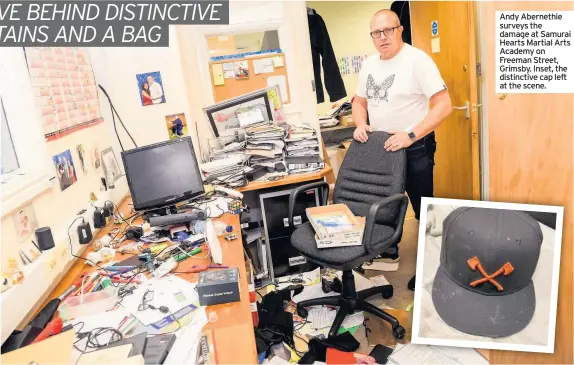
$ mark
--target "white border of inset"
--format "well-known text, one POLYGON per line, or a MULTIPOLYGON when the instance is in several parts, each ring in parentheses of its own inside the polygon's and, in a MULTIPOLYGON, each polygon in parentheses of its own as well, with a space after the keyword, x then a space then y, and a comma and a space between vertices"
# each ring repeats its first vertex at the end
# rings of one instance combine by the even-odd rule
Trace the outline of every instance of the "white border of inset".
POLYGON ((458 347, 483 349, 519 351, 542 353, 554 353, 556 324, 557 303, 563 224, 564 208, 559 206, 539 205, 481 201, 434 198, 423 197, 421 203, 418 243, 415 291, 413 312, 412 343, 419 344, 458 347), (550 309, 548 339, 547 346, 499 343, 482 341, 469 341, 446 339, 432 339, 424 337, 419 337, 419 320, 421 312, 423 269, 426 233, 427 208, 429 204, 454 206, 459 207, 471 207, 529 211, 556 213, 555 246, 552 273, 552 283, 550 301, 550 309))

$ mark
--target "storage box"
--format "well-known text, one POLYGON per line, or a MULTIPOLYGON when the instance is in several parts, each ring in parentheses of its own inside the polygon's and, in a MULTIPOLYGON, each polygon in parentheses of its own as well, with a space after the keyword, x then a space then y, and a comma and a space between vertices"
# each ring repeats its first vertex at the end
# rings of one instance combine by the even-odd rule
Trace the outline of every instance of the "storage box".
POLYGON ((342 126, 355 126, 355 124, 353 120, 351 115, 346 115, 344 116, 340 116, 339 119, 339 125, 342 126))
POLYGON ((338 147, 337 154, 337 162, 339 166, 337 167, 340 167, 346 154, 349 147, 352 141, 347 141, 349 142, 345 142, 341 143, 338 147))
POLYGON ((325 206, 309 208, 306 209, 307 216, 316 233, 317 248, 328 248, 361 245, 364 231, 365 221, 364 217, 355 217, 348 207, 344 204, 334 204, 325 206))
POLYGON ((232 302, 236 302, 240 300, 239 287, 239 275, 238 268, 231 268, 229 269, 219 269, 201 272, 199 278, 196 288, 199 295, 199 302, 201 306, 205 306, 232 302))

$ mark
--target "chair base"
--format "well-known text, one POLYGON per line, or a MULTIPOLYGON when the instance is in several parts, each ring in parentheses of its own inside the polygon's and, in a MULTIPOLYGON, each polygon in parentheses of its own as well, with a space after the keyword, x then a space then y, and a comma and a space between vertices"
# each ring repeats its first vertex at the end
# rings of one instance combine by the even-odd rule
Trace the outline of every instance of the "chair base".
POLYGON ((299 316, 306 318, 308 313, 305 308, 313 306, 319 306, 323 305, 336 306, 339 308, 337 314, 329 332, 329 337, 336 336, 346 316, 352 314, 356 311, 365 311, 374 315, 391 324, 392 328, 393 336, 398 339, 402 339, 405 334, 405 329, 401 326, 396 318, 383 310, 367 302, 366 299, 377 294, 382 294, 383 298, 387 299, 393 296, 393 289, 392 285, 385 285, 367 289, 357 292, 345 293, 345 289, 341 295, 310 299, 297 303, 297 312, 299 316))

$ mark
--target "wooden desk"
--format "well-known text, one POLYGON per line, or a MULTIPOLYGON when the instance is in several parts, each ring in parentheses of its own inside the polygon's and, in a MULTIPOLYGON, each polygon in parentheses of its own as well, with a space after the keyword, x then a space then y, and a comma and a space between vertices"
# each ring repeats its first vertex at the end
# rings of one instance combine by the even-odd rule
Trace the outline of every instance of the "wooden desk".
POLYGON ((280 186, 295 184, 304 182, 309 181, 317 180, 327 176, 333 171, 331 167, 327 165, 325 168, 316 172, 304 174, 288 175, 283 178, 279 180, 273 181, 257 181, 251 182, 246 186, 241 188, 235 189, 240 192, 244 192, 265 189, 280 186))
MULTIPOLYGON (((203 330, 212 330, 215 346, 216 359, 218 364, 257 364, 257 359, 254 329, 251 312, 242 243, 238 216, 227 213, 221 217, 216 219, 234 227, 233 233, 237 235, 237 239, 233 241, 227 241, 221 237, 220 241, 223 257, 223 265, 231 267, 238 267, 239 271, 241 300, 239 302, 210 306, 206 308, 207 314, 214 313, 217 318, 215 322, 208 323, 203 330)), ((39 308, 43 308, 48 302, 62 294, 75 280, 83 272, 90 272, 94 270, 85 260, 77 259, 73 266, 60 281, 49 297, 39 308)), ((177 271, 184 271, 194 265, 209 264, 209 259, 188 259, 179 263, 177 271)), ((196 282, 199 274, 179 274, 177 275, 191 282, 196 282)), ((128 198, 123 201, 119 208, 122 213, 129 212, 128 203, 132 200, 128 198)), ((129 255, 116 254, 116 259, 120 260, 127 259, 129 255)), ((87 253, 93 251, 91 247, 81 257, 86 257, 87 253)), ((123 231, 125 223, 120 227, 123 231)))

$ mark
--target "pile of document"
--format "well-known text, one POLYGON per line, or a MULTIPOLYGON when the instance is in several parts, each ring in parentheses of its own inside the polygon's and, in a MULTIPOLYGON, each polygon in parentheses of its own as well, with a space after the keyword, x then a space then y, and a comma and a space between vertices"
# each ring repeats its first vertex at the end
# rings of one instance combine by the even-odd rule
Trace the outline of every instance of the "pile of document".
POLYGON ((245 180, 245 170, 246 168, 244 158, 239 155, 234 155, 232 156, 226 157, 219 159, 213 159, 215 160, 199 165, 200 169, 203 175, 204 182, 208 184, 223 185, 231 187, 239 187, 243 185, 245 180))
POLYGON ((314 128, 304 125, 290 126, 287 139, 285 140, 286 144, 285 151, 285 159, 287 170, 292 174, 312 172, 324 168, 324 163, 320 156, 319 142, 317 134, 314 128))
POLYGON ((250 125, 245 129, 246 139, 246 146, 245 153, 251 167, 260 166, 274 167, 278 163, 283 163, 283 152, 285 145, 285 129, 270 122, 263 122, 250 125))
POLYGON ((325 128, 332 127, 336 126, 339 122, 338 115, 339 117, 339 113, 341 110, 341 105, 333 107, 328 113, 327 113, 323 116, 319 116, 319 124, 321 128, 325 128))

